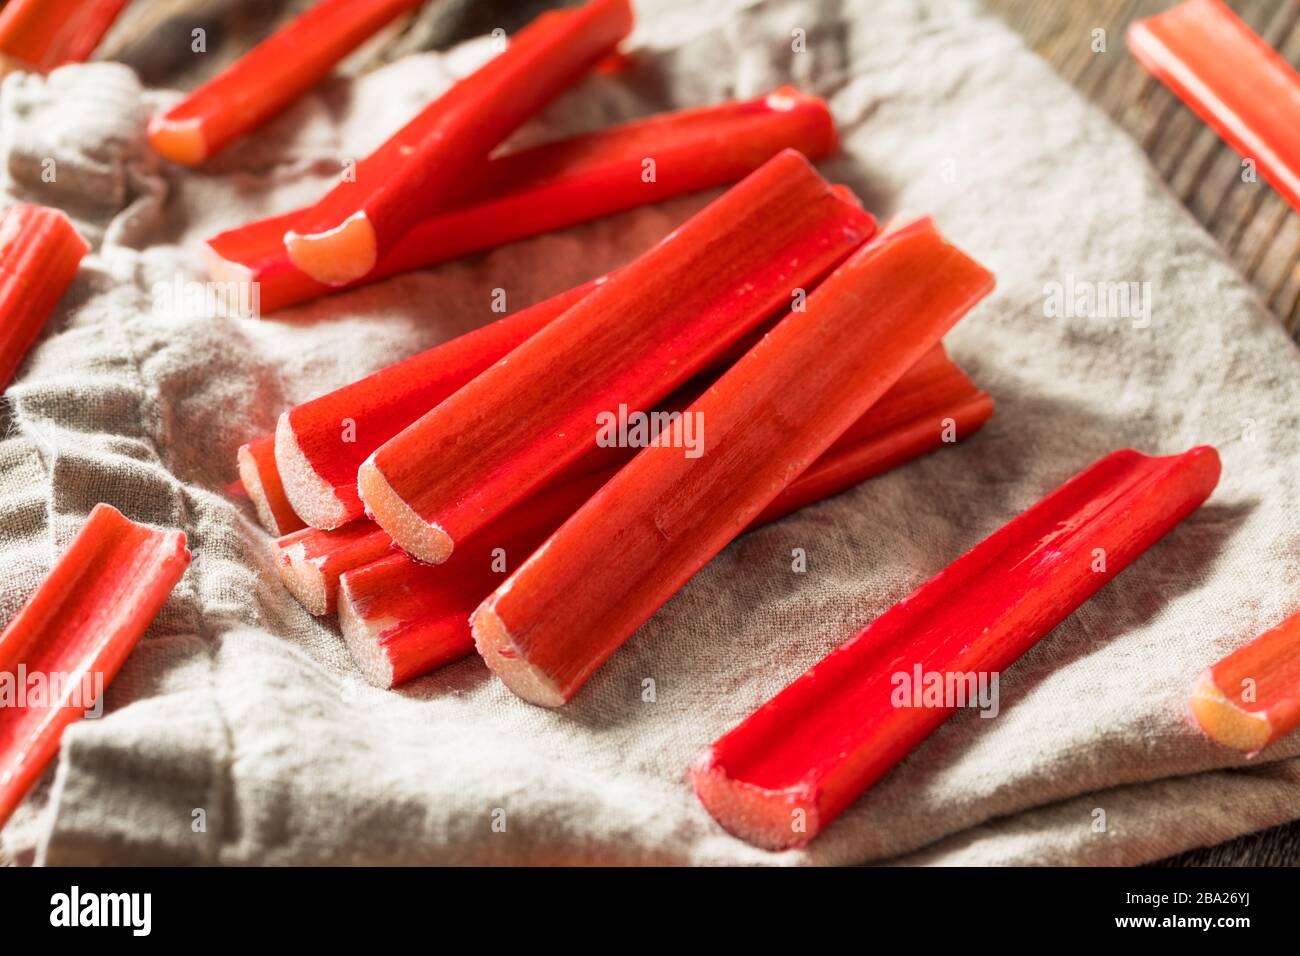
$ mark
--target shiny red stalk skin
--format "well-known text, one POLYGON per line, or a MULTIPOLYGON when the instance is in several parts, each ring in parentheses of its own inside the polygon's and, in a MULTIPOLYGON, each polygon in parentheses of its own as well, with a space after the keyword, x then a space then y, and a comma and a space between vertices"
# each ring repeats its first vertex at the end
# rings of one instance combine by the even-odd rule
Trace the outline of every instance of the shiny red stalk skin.
MULTIPOLYGON (((833 153, 839 140, 826 102, 784 86, 763 98, 668 113, 494 157, 468 171, 456 196, 443 208, 416 224, 367 276, 346 288, 433 265, 601 217, 738 181, 783 149, 796 149, 815 161, 833 153), (646 159, 654 159, 653 177, 647 183, 646 159)), ((339 290, 313 280, 290 263, 282 239, 303 214, 296 211, 225 232, 207 242, 207 259, 213 279, 258 282, 261 310, 270 312, 339 290)))
POLYGON ((465 173, 480 162, 512 132, 590 70, 632 30, 633 18, 629 0, 591 0, 582 6, 547 12, 516 34, 507 49, 447 91, 361 163, 284 235, 290 259, 300 270, 331 286, 363 278, 415 225, 453 198, 465 173))
POLYGON ((6 388, 74 277, 89 247, 62 211, 34 205, 17 205, 0 211, 0 389, 6 388))
POLYGON ((358 471, 358 489, 368 513, 411 555, 430 564, 445 561, 459 541, 464 540, 543 487, 547 481, 595 447, 598 415, 625 403, 631 409, 647 409, 725 355, 766 320, 788 307, 796 290, 813 286, 874 231, 874 221, 843 189, 829 186, 799 153, 784 151, 715 201, 498 363, 374 452, 358 471))
POLYGON ((792 311, 715 383, 685 414, 703 422, 705 451, 695 459, 682 454, 679 420, 670 442, 642 450, 474 613, 472 624, 478 650, 489 665, 521 699, 545 706, 562 706, 624 641, 858 420, 993 287, 994 276, 945 240, 927 219, 885 232, 853 255, 808 296, 803 311, 792 311))
POLYGON ((1253 755, 1300 726, 1300 616, 1298 612, 1218 662, 1202 674, 1189 702, 1193 716, 1202 730, 1216 742, 1253 755))
POLYGON ((1126 449, 1106 456, 976 546, 833 652, 705 751, 690 771, 697 793, 707 809, 731 833, 756 846, 775 850, 803 846, 955 712, 955 706, 894 706, 898 674, 992 674, 1007 668, 1092 595, 1201 504, 1216 486, 1221 468, 1216 451, 1204 445, 1180 455, 1154 458, 1126 449))
POLYGON ((365 509, 357 495, 357 469, 374 450, 509 353, 607 280, 601 277, 421 353, 283 413, 277 425, 275 440, 276 463, 289 503, 306 524, 324 530, 339 528, 363 515, 365 509))
POLYGON ((45 73, 65 64, 88 60, 129 0, 10 0, 0 12, 0 75, 16 68, 45 73))
POLYGON ((8 685, 0 712, 0 827, 5 822, 57 751, 64 728, 93 707, 100 688, 94 686, 97 675, 107 688, 183 573, 190 560, 183 533, 158 531, 132 522, 111 507, 101 503, 93 509, 84 527, 38 588, 0 634, 0 680, 8 685), (50 692, 37 701, 30 696, 38 689, 37 680, 50 692))
POLYGON ((1256 34, 1221 0, 1188 0, 1165 12, 1133 23, 1128 31, 1128 45, 1136 59, 1244 157, 1254 161, 1260 173, 1296 210, 1300 212, 1300 73, 1256 34))
MULTIPOLYGON (((343 568, 339 614, 345 637, 361 669, 379 686, 390 687, 426 673, 474 650, 468 615, 502 582, 493 549, 503 548, 509 570, 529 554, 617 471, 617 464, 593 477, 579 479, 564 489, 532 498, 477 536, 443 566, 425 566, 400 553, 387 555, 367 566, 342 567, 362 555, 358 539, 382 555, 392 540, 370 522, 358 522, 351 537, 323 546, 335 532, 308 532, 282 540, 302 549, 305 534, 319 537, 305 549, 315 552, 312 570, 294 576, 313 579, 318 591, 301 595, 301 581, 285 581, 301 602, 333 603, 333 596, 317 597, 331 573, 343 568)), ((973 435, 992 413, 992 403, 945 354, 941 346, 932 350, 843 436, 754 520, 752 530, 942 446, 948 433, 953 441, 973 435)), ((282 551, 283 566, 289 566, 288 553, 282 551)))
POLYGON ((151 118, 147 133, 154 148, 167 159, 186 165, 198 165, 273 117, 325 78, 338 62, 389 23, 420 6, 424 0, 321 0, 166 112, 151 118))
POLYGON ((271 534, 278 537, 303 529, 305 524, 294 511, 285 494, 274 456, 274 435, 266 435, 240 446, 237 452, 237 461, 240 478, 240 488, 253 504, 260 524, 271 534))

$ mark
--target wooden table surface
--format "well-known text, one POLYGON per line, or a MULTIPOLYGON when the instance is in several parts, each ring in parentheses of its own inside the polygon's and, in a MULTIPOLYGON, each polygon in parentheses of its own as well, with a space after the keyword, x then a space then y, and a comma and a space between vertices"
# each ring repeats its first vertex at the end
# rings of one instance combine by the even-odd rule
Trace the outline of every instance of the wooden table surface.
MULTIPOLYGON (((1240 157, 1131 58, 1124 36, 1130 22, 1174 6, 1173 0, 984 0, 989 9, 1015 30, 1069 82, 1139 141, 1172 190, 1218 241, 1295 340, 1300 342, 1300 217, 1265 182, 1242 182, 1240 157), (1105 30, 1105 52, 1093 52, 1094 30, 1105 30)), ((149 82, 188 88, 307 4, 310 0, 153 0, 133 5, 121 28, 107 39, 105 54, 132 64, 149 82), (195 60, 167 53, 188 46, 176 43, 172 25, 187 34, 199 15, 217 34, 221 53, 203 63, 202 72, 186 75, 195 60)), ((412 29, 374 55, 383 60, 415 48, 442 48, 500 26, 512 33, 544 8, 560 5, 563 0, 442 0, 429 6, 412 29)), ((1172 866, 1300 864, 1300 826, 1300 821, 1163 861, 1172 866)), ((1293 65, 1300 65, 1300 3, 1295 0, 1229 0, 1231 6, 1293 65)))

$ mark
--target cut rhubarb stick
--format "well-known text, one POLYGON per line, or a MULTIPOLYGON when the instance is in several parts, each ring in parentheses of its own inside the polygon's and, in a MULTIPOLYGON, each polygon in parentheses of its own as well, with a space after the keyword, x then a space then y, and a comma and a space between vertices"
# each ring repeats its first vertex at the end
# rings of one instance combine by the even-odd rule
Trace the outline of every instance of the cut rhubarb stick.
POLYGON ((1200 505, 1216 486, 1221 466, 1215 449, 1203 446, 1180 455, 1152 458, 1128 449, 1106 456, 975 547, 833 652, 705 751, 690 771, 698 796, 712 815, 732 834, 767 850, 805 845, 861 794, 942 724, 958 708, 948 705, 921 706, 897 702, 899 675, 939 675, 948 687, 950 675, 984 677, 1008 667, 1094 593, 1200 505))
POLYGON ((198 165, 234 141, 269 120, 325 78, 338 62, 389 23, 420 6, 424 0, 323 0, 257 46, 166 113, 155 116, 148 126, 149 141, 160 154, 176 163, 198 165))
POLYGON ((158 531, 132 522, 108 505, 98 504, 66 552, 0 636, 0 688, 6 683, 12 694, 0 710, 0 827, 56 753, 64 728, 93 708, 186 569, 190 559, 183 533, 158 531))
POLYGON ((18 205, 0 212, 0 389, 7 386, 75 275, 89 247, 61 211, 34 205, 18 205))
POLYGON ((465 173, 483 161, 508 135, 587 72, 631 31, 633 19, 629 0, 591 0, 583 6, 544 14, 515 36, 506 50, 446 92, 360 164, 283 236, 290 260, 303 272, 325 285, 341 285, 363 278, 421 220, 453 198, 465 173))
POLYGON ((339 578, 343 573, 367 564, 393 552, 391 537, 372 522, 363 518, 335 530, 322 530, 307 528, 280 538, 275 543, 275 555, 281 579, 286 588, 309 613, 317 616, 335 613, 339 578))
POLYGON ((435 347, 283 413, 276 428, 275 453, 279 473, 291 508, 310 526, 324 530, 339 528, 363 515, 364 509, 357 495, 357 468, 373 451, 511 351, 607 280, 602 276, 451 341, 435 347))
POLYGON ((269 533, 278 537, 304 528, 305 524, 294 511, 286 496, 275 460, 274 435, 267 435, 239 447, 237 454, 238 468, 243 489, 253 503, 260 523, 269 533))
MULTIPOLYGON (((417 223, 361 282, 370 282, 670 198, 738 181, 784 148, 796 149, 815 161, 832 153, 838 143, 833 121, 824 101, 785 86, 762 98, 660 115, 609 129, 506 154, 478 165, 465 176, 461 191, 448 207, 417 223)), ((282 238, 303 213, 294 212, 234 229, 208 240, 206 251, 209 270, 216 280, 258 282, 260 307, 268 313, 336 290, 303 274, 289 261, 282 238)))
POLYGON ((456 545, 534 493, 593 447, 599 414, 620 408, 647 409, 726 353, 790 301, 796 290, 813 286, 871 233, 875 222, 843 190, 829 186, 800 154, 785 151, 738 184, 510 354, 374 452, 358 470, 358 488, 367 510, 405 552, 430 564, 445 561, 456 545))
POLYGON ((474 613, 473 626, 478 651, 513 692, 527 701, 547 706, 561 706, 648 617, 779 496, 783 490, 838 439, 993 286, 993 276, 945 240, 927 219, 866 244, 807 297, 804 310, 791 312, 686 412, 666 443, 644 449, 562 527, 474 613), (693 458, 682 454, 681 424, 694 415, 705 436, 704 454, 693 458))
POLYGON ((10 0, 0 12, 0 76, 16 69, 46 73, 61 65, 88 60, 129 0, 10 0))
POLYGON ((1296 613, 1217 663, 1202 674, 1190 699, 1192 713, 1202 730, 1216 742, 1252 755, 1300 726, 1300 613, 1296 613))
MULTIPOLYGON (((522 562, 614 473, 608 472, 531 500, 495 523, 442 566, 423 565, 398 552, 342 574, 339 584, 339 616, 345 640, 363 673, 379 687, 393 687, 470 654, 475 649, 468 616, 503 580, 502 572, 522 562)), ((910 372, 851 429, 775 499, 746 530, 752 530, 945 444, 944 431, 952 420, 956 437, 963 438, 977 430, 992 412, 992 402, 938 349, 931 360, 923 360, 935 374, 928 400, 911 389, 920 376, 910 372)))
MULTIPOLYGON (((825 454, 774 501, 755 523, 767 523, 952 441, 967 438, 982 426, 992 412, 992 403, 946 355, 940 345, 921 360, 825 454)), ((282 537, 276 543, 276 561, 286 587, 312 614, 334 613, 339 576, 391 551, 391 538, 370 521, 360 520, 333 531, 306 530, 282 537)), ((567 477, 572 481, 603 472, 602 483, 634 454, 634 449, 614 449, 587 456, 567 477)), ((465 615, 489 595, 490 588, 474 598, 465 615)), ((508 516, 493 524, 500 528, 508 516)), ((678 411, 691 403, 683 400, 678 411)), ((445 574, 434 579, 446 581, 445 574)))
POLYGON ((1135 57, 1238 152, 1255 163, 1260 173, 1295 209, 1300 210, 1300 74, 1220 0, 1189 0, 1165 12, 1133 23, 1128 32, 1128 44, 1135 57))

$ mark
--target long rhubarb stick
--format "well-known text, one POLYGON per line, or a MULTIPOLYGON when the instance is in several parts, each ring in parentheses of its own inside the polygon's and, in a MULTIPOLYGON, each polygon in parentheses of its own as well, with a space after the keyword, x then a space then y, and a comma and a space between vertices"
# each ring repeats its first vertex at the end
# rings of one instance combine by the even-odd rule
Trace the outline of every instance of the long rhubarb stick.
POLYGON ((410 555, 433 564, 446 560, 456 545, 532 494, 594 446, 598 414, 626 406, 647 409, 730 350, 802 289, 813 285, 874 230, 874 221, 843 190, 829 186, 799 154, 787 150, 760 168, 510 354, 374 452, 358 470, 358 489, 369 513, 410 555))
POLYGON ((187 567, 190 559, 183 532, 160 532, 130 521, 109 505, 98 504, 66 552, 0 636, 0 756, 0 827, 6 820, 56 752, 64 728, 93 708, 187 567))
POLYGON ((275 452, 279 475, 292 508, 309 526, 326 530, 338 528, 362 516, 364 509, 357 495, 358 466, 376 449, 607 281, 603 276, 381 370, 369 376, 283 413, 276 427, 275 452))
POLYGON ((783 849, 806 844, 861 794, 957 710, 956 698, 922 705, 916 698, 922 684, 949 687, 960 677, 965 687, 1009 666, 1094 593, 1200 505, 1216 486, 1221 466, 1215 450, 1204 445, 1180 455, 1152 458, 1128 449, 1106 456, 990 536, 834 651, 703 753, 690 771, 698 796, 712 815, 732 834, 765 849, 783 849), (902 679, 913 681, 914 693, 899 693, 902 679))
POLYGON ((1165 12, 1133 23, 1128 32, 1128 45, 1139 62, 1170 89, 1246 159, 1253 160, 1260 172, 1295 209, 1300 210, 1300 74, 1220 0, 1188 0, 1165 12))
POLYGON ((871 241, 828 277, 807 299, 804 310, 791 312, 686 412, 667 443, 644 449, 475 612, 472 624, 477 645, 487 664, 523 699, 546 706, 561 706, 644 621, 766 508, 801 473, 831 445, 993 287, 993 276, 942 238, 930 221, 921 220, 871 241), (693 416, 706 436, 704 453, 693 459, 682 454, 681 425, 693 416))
MULTIPOLYGON (((762 522, 773 520, 940 446, 975 433, 992 413, 992 403, 946 355, 941 346, 934 349, 913 368, 759 518, 762 522)), ((334 613, 339 576, 390 552, 392 539, 371 521, 357 520, 336 530, 305 529, 276 540, 275 555, 283 583, 312 615, 334 613)), ((568 478, 575 481, 589 474, 614 471, 634 455, 633 449, 611 449, 583 460, 568 478)), ((470 611, 490 593, 490 588, 475 599, 470 611)), ((493 524, 499 529, 505 527, 508 516, 493 524)))
POLYGON ((46 73, 60 65, 88 60, 129 0, 10 0, 0 12, 0 75, 19 69, 46 73))
POLYGON ((253 504, 260 523, 269 533, 278 537, 289 534, 305 527, 304 523, 294 511, 286 496, 275 460, 274 435, 265 435, 238 448, 237 459, 241 485, 253 504))
POLYGON ((1300 726, 1300 613, 1296 613, 1218 662, 1202 674, 1190 699, 1192 713, 1203 731, 1216 742, 1252 755, 1300 726))
POLYGON ((154 116, 147 129, 150 142, 160 154, 176 163, 198 165, 234 141, 266 122, 325 78, 338 62, 390 22, 421 5, 424 0, 323 0, 257 46, 167 112, 154 116))
POLYGON ((7 386, 75 275, 89 247, 61 211, 34 205, 18 205, 0 212, 0 390, 7 386))
MULTIPOLYGON (((571 500, 558 501, 559 493, 539 496, 500 520, 442 566, 423 565, 398 552, 344 573, 339 582, 339 617, 346 642, 365 675, 380 687, 393 687, 467 655, 475 649, 468 616, 501 583, 503 572, 522 562, 609 477, 609 473, 575 483, 580 489, 571 500)), ((749 525, 750 531, 833 495, 904 462, 945 445, 945 438, 966 438, 980 427, 992 412, 992 403, 937 349, 933 363, 951 371, 929 394, 911 392, 912 383, 903 379, 852 428, 788 487, 749 525)))
MULTIPOLYGON (((796 149, 815 161, 832 153, 838 144, 834 124, 825 102, 787 86, 758 99, 663 114, 604 130, 517 151, 488 160, 467 173, 456 197, 445 208, 416 224, 368 275, 347 287, 428 266, 673 197, 738 181, 785 148, 796 149)), ((338 290, 310 278, 290 263, 282 238, 304 214, 297 211, 227 231, 207 241, 208 268, 215 280, 259 283, 259 306, 267 313, 338 290)))
POLYGON ((314 279, 330 286, 360 280, 421 220, 454 197, 460 178, 520 125, 577 80, 631 31, 633 20, 629 0, 592 0, 583 6, 544 14, 515 36, 506 50, 450 89, 361 163, 284 235, 290 261, 314 279))

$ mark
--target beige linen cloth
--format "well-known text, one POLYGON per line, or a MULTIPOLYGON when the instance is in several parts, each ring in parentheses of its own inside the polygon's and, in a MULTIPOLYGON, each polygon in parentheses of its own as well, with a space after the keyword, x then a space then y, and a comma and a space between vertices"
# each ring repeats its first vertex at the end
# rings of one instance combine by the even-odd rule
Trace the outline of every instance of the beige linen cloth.
MULTIPOLYGON (((1297 607, 1298 357, 1262 304, 1152 172, 1136 147, 973 2, 639 2, 629 73, 587 80, 520 135, 532 141, 667 109, 756 95, 788 81, 828 98, 843 131, 843 154, 823 166, 882 216, 901 208, 932 212, 948 235, 998 274, 998 289, 948 337, 952 353, 997 400, 997 415, 979 435, 735 542, 664 608, 559 712, 521 704, 473 658, 393 692, 370 688, 351 664, 333 621, 310 619, 279 586, 264 535, 245 506, 224 496, 238 443, 271 429, 280 410, 489 320, 494 287, 518 308, 628 260, 701 205, 707 197, 681 199, 391 281, 258 322, 169 308, 154 284, 200 278, 199 242, 218 230, 307 202, 432 96, 488 56, 488 41, 406 58, 355 83, 337 79, 200 173, 164 167, 141 141, 146 113, 175 94, 142 91, 129 69, 105 63, 5 81, 0 125, 7 196, 66 207, 96 247, 13 388, 0 458, 3 565, 0 612, 10 617, 98 500, 188 535, 195 562, 109 692, 107 715, 70 728, 55 766, 3 834, 8 860, 54 863, 1137 863, 1300 817, 1300 736, 1250 761, 1207 743, 1186 721, 1183 702, 1199 671, 1297 607), (1219 447, 1225 472, 1214 498, 1002 675, 1000 716, 960 712, 805 850, 772 855, 727 836, 694 799, 685 771, 700 750, 865 623, 1069 476, 1116 447, 1171 453, 1204 442, 1219 447), (1067 318, 1044 314, 1052 283, 1150 282, 1150 316, 1067 318), (793 548, 807 549, 807 572, 791 572, 793 548)), ((1117 35, 1104 56, 1127 56, 1117 35)))

